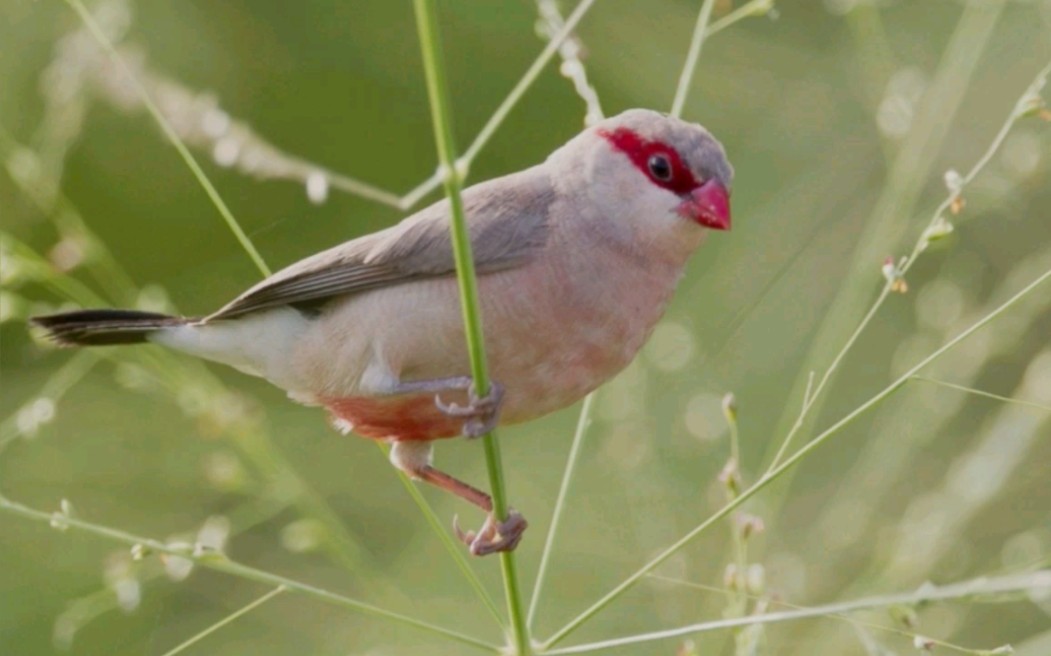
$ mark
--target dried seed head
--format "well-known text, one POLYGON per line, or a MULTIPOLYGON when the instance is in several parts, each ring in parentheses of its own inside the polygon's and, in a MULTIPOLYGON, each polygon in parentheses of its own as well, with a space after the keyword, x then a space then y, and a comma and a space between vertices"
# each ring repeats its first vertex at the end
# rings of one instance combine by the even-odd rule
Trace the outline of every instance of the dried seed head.
POLYGON ((718 479, 732 494, 736 495, 740 488, 740 473, 736 459, 730 458, 719 474, 718 479))
POLYGON ((913 642, 914 647, 922 651, 928 652, 934 649, 935 643, 932 639, 921 635, 915 635, 913 642))
POLYGON ((738 526, 742 539, 747 540, 754 535, 761 533, 766 529, 763 521, 760 517, 745 513, 737 515, 737 520, 738 526))
POLYGON ((735 395, 731 392, 727 392, 722 399, 722 409, 728 423, 733 424, 737 424, 737 407, 735 395))

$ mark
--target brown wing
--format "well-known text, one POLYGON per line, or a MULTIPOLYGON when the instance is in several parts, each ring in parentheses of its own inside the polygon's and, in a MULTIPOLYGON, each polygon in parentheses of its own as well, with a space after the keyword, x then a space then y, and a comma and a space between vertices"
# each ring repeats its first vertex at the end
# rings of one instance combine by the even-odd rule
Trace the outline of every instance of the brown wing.
MULTIPOLYGON (((420 279, 451 274, 455 269, 449 232, 449 203, 443 200, 424 209, 392 227, 345 243, 302 260, 265 279, 210 316, 205 321, 234 318, 255 311, 278 306, 323 302, 330 298, 420 279)), ((529 260, 547 241, 549 208, 554 196, 547 174, 540 166, 473 186, 462 194, 477 272, 484 273, 515 267, 529 260)))

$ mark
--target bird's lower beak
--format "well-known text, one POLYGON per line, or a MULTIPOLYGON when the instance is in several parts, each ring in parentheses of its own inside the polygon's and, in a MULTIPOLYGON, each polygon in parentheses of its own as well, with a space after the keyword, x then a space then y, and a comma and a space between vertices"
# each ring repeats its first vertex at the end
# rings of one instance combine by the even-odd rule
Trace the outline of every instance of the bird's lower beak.
POLYGON ((720 181, 712 179, 699 186, 684 197, 677 209, 680 215, 687 217, 708 228, 719 230, 729 230, 731 226, 731 216, 728 191, 720 181))

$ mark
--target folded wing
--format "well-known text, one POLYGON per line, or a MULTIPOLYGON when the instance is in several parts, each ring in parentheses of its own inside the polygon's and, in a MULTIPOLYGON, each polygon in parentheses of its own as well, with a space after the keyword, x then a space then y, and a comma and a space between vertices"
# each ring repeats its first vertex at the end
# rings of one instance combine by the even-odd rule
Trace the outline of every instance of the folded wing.
MULTIPOLYGON (((286 305, 321 305, 333 298, 386 286, 407 283, 420 279, 453 274, 455 268, 449 231, 449 202, 443 199, 390 228, 355 239, 302 260, 265 279, 203 321, 234 318, 263 309, 286 305)), ((464 192, 463 200, 477 273, 482 274, 519 266, 530 260, 546 243, 549 230, 549 209, 554 196, 547 174, 538 166, 524 171, 473 186, 464 192)))

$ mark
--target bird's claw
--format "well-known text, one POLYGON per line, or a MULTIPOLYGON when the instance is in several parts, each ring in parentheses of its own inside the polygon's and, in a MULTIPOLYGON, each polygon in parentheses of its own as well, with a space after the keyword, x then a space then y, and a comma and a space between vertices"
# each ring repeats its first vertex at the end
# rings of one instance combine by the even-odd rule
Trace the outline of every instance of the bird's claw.
POLYGON ((446 403, 440 399, 440 395, 435 395, 434 402, 437 408, 444 414, 450 417, 466 419, 461 430, 466 437, 475 438, 487 434, 495 428, 499 419, 499 413, 503 398, 504 392, 503 386, 494 381, 490 383, 489 392, 483 397, 478 397, 473 382, 468 389, 468 404, 464 406, 454 403, 446 403))
POLYGON ((453 517, 453 529, 459 540, 467 545, 471 554, 475 556, 482 556, 497 552, 514 550, 519 542, 528 524, 522 515, 510 507, 507 518, 502 522, 495 519, 494 513, 490 512, 481 528, 478 532, 472 531, 465 532, 459 527, 458 517, 453 517))

